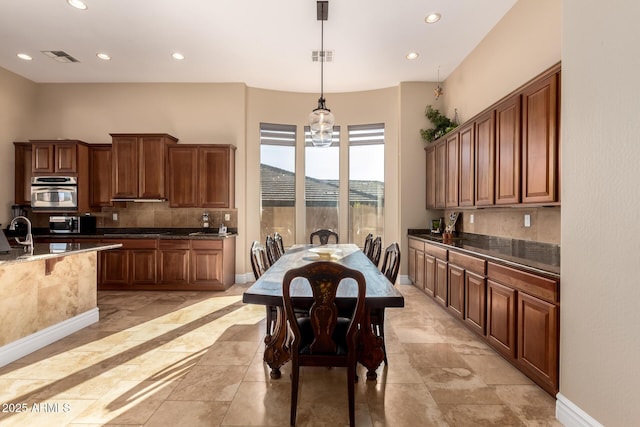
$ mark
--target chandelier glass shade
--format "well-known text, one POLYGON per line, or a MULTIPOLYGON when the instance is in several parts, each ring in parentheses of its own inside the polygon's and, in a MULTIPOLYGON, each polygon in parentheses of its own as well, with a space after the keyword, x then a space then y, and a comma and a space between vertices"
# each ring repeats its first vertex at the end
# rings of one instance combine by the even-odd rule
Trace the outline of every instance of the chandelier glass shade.
POLYGON ((317 19, 321 21, 321 50, 318 58, 321 64, 321 92, 317 108, 310 113, 308 120, 310 128, 312 145, 319 147, 327 147, 331 145, 333 137, 333 128, 335 121, 334 116, 326 106, 323 91, 323 68, 325 59, 325 55, 323 41, 323 23, 328 17, 328 1, 317 1, 317 19))

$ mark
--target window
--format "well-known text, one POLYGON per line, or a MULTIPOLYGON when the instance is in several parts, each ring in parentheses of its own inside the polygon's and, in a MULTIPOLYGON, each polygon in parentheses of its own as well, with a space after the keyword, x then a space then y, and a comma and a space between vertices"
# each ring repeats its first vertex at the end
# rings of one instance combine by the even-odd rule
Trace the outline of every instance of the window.
POLYGON ((285 125, 260 123, 260 143, 261 211, 261 242, 265 241, 267 235, 277 232, 282 235, 284 242, 295 243, 295 155, 296 125, 285 125))
POLYGON ((362 245, 368 233, 372 233, 374 236, 383 235, 384 213, 384 124, 348 126, 349 148, 349 241, 362 245))
POLYGON ((339 233, 339 197, 340 193, 339 168, 340 161, 339 154, 339 127, 334 127, 332 143, 329 147, 316 147, 312 145, 309 127, 305 126, 305 228, 307 237, 313 231, 323 228, 334 230, 339 233))

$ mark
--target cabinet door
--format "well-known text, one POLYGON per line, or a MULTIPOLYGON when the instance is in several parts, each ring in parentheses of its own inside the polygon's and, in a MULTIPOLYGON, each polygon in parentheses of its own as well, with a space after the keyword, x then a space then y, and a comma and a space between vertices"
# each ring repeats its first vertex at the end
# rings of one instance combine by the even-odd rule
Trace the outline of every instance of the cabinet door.
POLYGON ((106 284, 127 285, 129 284, 129 251, 122 249, 110 249, 112 250, 101 251, 100 254, 100 267, 99 265, 100 277, 99 284, 102 285, 106 284))
POLYGON ((225 289, 222 285, 222 272, 223 266, 222 261, 223 259, 221 250, 207 249, 192 249, 190 267, 190 279, 192 284, 211 286, 211 289, 225 289))
POLYGON ((516 305, 515 296, 515 290, 509 288, 491 280, 487 281, 487 337, 488 341, 495 349, 511 359, 515 359, 515 314, 516 305))
POLYGON ((130 283, 133 285, 152 285, 156 283, 156 272, 157 268, 156 253, 156 249, 132 249, 130 252, 130 258, 131 272, 130 283))
POLYGON ((30 205, 30 181, 32 173, 32 147, 31 143, 14 143, 15 165, 15 183, 14 204, 19 205, 30 205))
POLYGON ((435 147, 427 147, 426 150, 426 209, 436 209, 436 160, 435 147))
POLYGON ((412 249, 409 245, 408 252, 408 274, 410 281, 414 284, 415 284, 416 272, 416 263, 415 259, 416 255, 416 251, 413 247, 412 249))
POLYGON ((108 206, 112 205, 111 201, 112 195, 112 151, 110 145, 103 145, 95 146, 91 145, 90 150, 90 205, 94 207, 108 206))
POLYGON ((139 186, 138 193, 140 198, 166 198, 165 175, 166 147, 165 138, 161 136, 141 136, 138 141, 139 147, 139 186))
POLYGON ((522 370, 533 376, 547 385, 546 389, 553 394, 558 391, 558 375, 559 319, 557 306, 521 292, 518 292, 518 310, 517 314, 518 322, 517 334, 518 338, 517 361, 522 370))
POLYGON ((476 163, 475 174, 475 190, 476 194, 475 201, 476 206, 484 206, 493 205, 495 201, 494 197, 495 183, 495 134, 494 130, 495 114, 493 110, 477 118, 475 122, 475 149, 476 155, 475 159, 476 163))
POLYGON ((430 255, 425 254, 425 278, 424 291, 428 294, 433 297, 435 295, 436 279, 436 258, 430 255))
POLYGON ((446 141, 443 140, 437 143, 435 147, 435 208, 445 208, 446 180, 447 150, 446 141))
POLYGON ((553 202, 557 200, 556 195, 557 157, 558 150, 557 145, 557 75, 554 74, 526 88, 522 98, 522 192, 522 199, 523 203, 553 202))
POLYGON ((136 137, 114 137, 112 145, 112 189, 114 198, 138 198, 138 186, 139 163, 138 159, 139 153, 137 139, 136 137))
POLYGON ((416 250, 416 273, 415 284, 419 289, 424 290, 425 282, 425 265, 424 258, 425 256, 424 252, 416 250))
POLYGON ((177 145, 168 147, 168 187, 169 207, 198 207, 198 148, 193 146, 190 147, 177 145))
POLYGON ((165 241, 161 240, 159 243, 158 260, 159 276, 159 283, 164 284, 188 285, 189 281, 189 253, 190 251, 189 240, 175 240, 165 241))
POLYGON ((60 143, 54 145, 55 173, 64 173, 73 174, 77 173, 77 147, 75 143, 60 143))
POLYGON ((199 152, 199 172, 200 176, 199 185, 200 206, 207 208, 227 208, 234 207, 234 198, 235 194, 233 170, 234 166, 232 161, 231 154, 232 150, 227 147, 212 147, 200 147, 199 152))
POLYGON ((436 258, 435 279, 436 277, 435 286, 435 299, 439 302, 445 306, 447 305, 447 283, 448 275, 447 262, 436 258))
POLYGON ((520 172, 521 154, 520 113, 521 97, 518 95, 510 98, 499 105, 496 109, 496 164, 497 170, 496 175, 495 204, 516 204, 520 202, 520 172))
POLYGON ((457 266, 449 264, 448 269, 448 308, 456 317, 463 318, 464 306, 465 271, 465 270, 457 266))
POLYGON ((459 132, 460 160, 460 170, 459 174, 460 180, 459 206, 474 206, 475 202, 475 148, 474 139, 475 129, 473 123, 462 128, 459 132))
POLYGON ((55 167, 54 158, 55 148, 53 143, 48 144, 42 143, 33 144, 32 151, 32 171, 37 174, 50 173, 55 173, 55 167))
POLYGON ((446 143, 446 192, 445 207, 457 207, 459 204, 459 137, 458 133, 456 133, 447 138, 446 143))
POLYGON ((465 312, 464 319, 468 326, 479 334, 485 336, 486 302, 486 281, 485 277, 466 270, 465 281, 465 312))

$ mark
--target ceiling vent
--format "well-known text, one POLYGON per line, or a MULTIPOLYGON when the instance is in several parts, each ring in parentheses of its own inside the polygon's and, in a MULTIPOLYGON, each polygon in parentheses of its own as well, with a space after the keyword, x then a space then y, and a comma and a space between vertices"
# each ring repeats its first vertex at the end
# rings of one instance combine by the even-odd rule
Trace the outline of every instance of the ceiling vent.
POLYGON ((332 62, 333 60, 334 55, 334 51, 329 51, 325 50, 325 51, 314 50, 313 52, 312 50, 312 62, 332 62))
POLYGON ((59 62, 64 63, 76 63, 80 61, 78 60, 64 51, 42 51, 43 54, 59 62))

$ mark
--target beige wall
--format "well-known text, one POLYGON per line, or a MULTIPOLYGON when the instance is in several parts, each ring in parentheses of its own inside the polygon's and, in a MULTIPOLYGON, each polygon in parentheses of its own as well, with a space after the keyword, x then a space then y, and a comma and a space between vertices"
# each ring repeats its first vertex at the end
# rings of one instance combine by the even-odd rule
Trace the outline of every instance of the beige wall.
POLYGON ((610 427, 640 425, 640 311, 640 283, 638 272, 640 257, 640 227, 637 216, 640 209, 640 144, 638 140, 640 133, 640 84, 637 77, 640 66, 640 58, 637 54, 640 37, 637 19, 640 14, 640 5, 635 2, 614 1, 606 4, 593 0, 563 0, 562 153, 563 188, 562 239, 561 346, 560 393, 602 424, 610 427))
POLYGON ((0 210, 0 223, 4 229, 11 219, 11 208, 14 198, 14 178, 15 171, 13 142, 27 139, 30 126, 34 117, 37 85, 4 69, 0 68, 0 172, 0 210))

